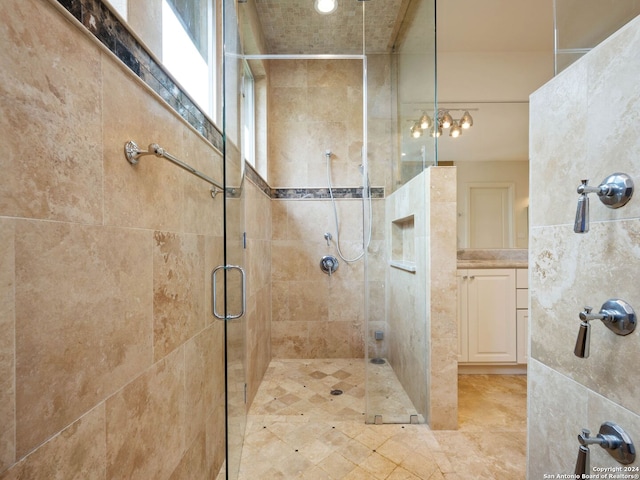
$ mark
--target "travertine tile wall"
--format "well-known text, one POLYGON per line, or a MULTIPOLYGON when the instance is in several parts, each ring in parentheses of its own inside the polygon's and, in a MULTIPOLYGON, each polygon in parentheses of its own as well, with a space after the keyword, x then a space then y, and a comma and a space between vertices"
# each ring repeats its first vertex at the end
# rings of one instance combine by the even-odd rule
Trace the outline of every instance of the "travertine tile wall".
POLYGON ((224 458, 223 326, 209 317, 209 271, 222 261, 222 198, 211 199, 207 184, 163 160, 145 156, 136 168, 129 165, 123 155, 123 143, 131 138, 143 146, 156 141, 170 152, 213 177, 222 178, 221 156, 101 47, 49 2, 42 0, 6 0, 0 25, 0 141, 2 145, 0 194, 0 478, 93 478, 186 479, 213 478, 224 458))
POLYGON ((334 186, 356 186, 362 183, 360 171, 362 140, 362 62, 358 60, 278 60, 269 62, 269 95, 268 128, 269 146, 268 183, 273 188, 296 187, 327 187, 325 152, 331 150, 334 186))
MULTIPOLYGON (((625 429, 637 445, 640 440, 640 374, 635 366, 640 359, 640 334, 638 330, 625 337, 617 336, 597 320, 592 322, 590 358, 582 359, 572 354, 580 322, 577 314, 588 304, 597 311, 608 298, 623 298, 638 310, 640 301, 636 278, 640 257, 640 201, 636 191, 628 206, 614 210, 607 208, 591 194, 591 229, 586 235, 573 233, 573 223, 578 196, 575 189, 587 177, 594 186, 613 172, 626 172, 638 183, 640 176, 638 118, 640 110, 640 64, 637 53, 640 47, 640 19, 636 19, 531 95, 530 126, 531 184, 530 291, 531 315, 531 352, 528 369, 529 395, 528 479, 553 478, 543 476, 573 473, 578 449, 577 436, 584 427, 596 433, 603 422, 613 421, 625 429)), ((605 450, 596 446, 591 448, 591 467, 622 467, 605 450)))
MULTIPOLYGON (((364 357, 364 260, 353 263, 341 262, 338 270, 331 278, 320 270, 319 263, 323 255, 337 255, 335 244, 336 231, 331 200, 287 199, 272 202, 272 286, 273 300, 272 349, 274 358, 364 357), (331 232, 334 240, 329 247, 324 237, 325 232, 331 232)), ((331 179, 334 187, 350 187, 362 185, 362 176, 358 167, 362 162, 362 62, 358 60, 279 60, 270 62, 268 131, 269 139, 269 185, 273 188, 328 188, 326 151, 331 150, 331 179)), ((358 199, 336 199, 340 226, 340 247, 343 254, 351 260, 362 251, 362 202, 358 199)), ((379 251, 383 242, 382 232, 375 228, 372 241, 373 251, 379 251)), ((383 200, 374 200, 375 217, 379 218, 383 200)), ((374 178, 371 185, 381 185, 374 178)))
POLYGON ((271 215, 271 199, 251 181, 245 181, 246 197, 246 219, 245 223, 247 236, 246 263, 248 276, 247 283, 246 356, 247 354, 246 366, 248 390, 246 403, 250 406, 271 359, 271 215))
POLYGON ((456 231, 456 167, 430 167, 407 183, 388 198, 386 216, 387 242, 392 243, 392 222, 413 217, 413 231, 405 235, 404 241, 415 242, 411 249, 414 253, 415 272, 388 266, 388 297, 389 361, 412 402, 433 429, 457 429, 457 383, 450 380, 457 378, 457 330, 451 326, 456 322, 456 293, 456 231))
MULTIPOLYGON (((274 358, 360 358, 364 356, 364 283, 363 260, 350 264, 339 259, 339 269, 330 277, 321 271, 319 264, 323 255, 337 255, 334 245, 328 247, 323 234, 335 231, 331 202, 323 200, 273 200, 272 285, 273 298, 272 349, 274 358)), ((338 200, 338 214, 342 223, 341 248, 343 253, 351 258, 357 256, 362 247, 361 201, 357 200, 338 200)))

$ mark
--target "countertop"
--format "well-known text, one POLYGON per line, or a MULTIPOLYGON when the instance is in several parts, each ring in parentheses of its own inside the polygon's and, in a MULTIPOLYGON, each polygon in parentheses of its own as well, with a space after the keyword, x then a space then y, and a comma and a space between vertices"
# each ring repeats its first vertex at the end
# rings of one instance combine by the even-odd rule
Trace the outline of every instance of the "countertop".
POLYGON ((462 249, 457 251, 457 269, 480 269, 503 268, 528 268, 528 249, 462 249))

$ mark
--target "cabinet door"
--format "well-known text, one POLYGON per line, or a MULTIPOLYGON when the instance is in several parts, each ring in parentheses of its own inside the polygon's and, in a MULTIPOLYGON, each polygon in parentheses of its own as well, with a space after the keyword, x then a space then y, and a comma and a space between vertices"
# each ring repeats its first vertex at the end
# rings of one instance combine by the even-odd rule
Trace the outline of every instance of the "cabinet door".
POLYGON ((468 362, 468 315, 467 311, 468 297, 467 293, 468 279, 468 270, 457 270, 457 277, 458 292, 457 311, 458 345, 458 362, 468 362))
POLYGON ((468 270, 468 362, 516 362, 516 303, 515 269, 488 269, 486 270, 468 270))
POLYGON ((529 320, 528 310, 517 310, 517 363, 522 364, 528 363, 528 318, 529 320))

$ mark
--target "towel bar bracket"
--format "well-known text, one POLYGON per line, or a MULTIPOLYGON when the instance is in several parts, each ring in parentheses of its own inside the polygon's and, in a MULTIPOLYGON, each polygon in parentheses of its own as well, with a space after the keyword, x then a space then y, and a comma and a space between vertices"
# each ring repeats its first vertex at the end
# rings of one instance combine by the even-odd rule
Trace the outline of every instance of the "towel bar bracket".
POLYGON ((147 151, 142 151, 134 141, 127 141, 124 146, 124 150, 127 161, 134 166, 138 164, 141 157, 149 155, 154 155, 158 157, 164 158, 183 169, 205 181, 212 185, 210 192, 213 199, 217 194, 224 191, 224 187, 218 182, 171 155, 158 145, 154 143, 150 144, 147 151))

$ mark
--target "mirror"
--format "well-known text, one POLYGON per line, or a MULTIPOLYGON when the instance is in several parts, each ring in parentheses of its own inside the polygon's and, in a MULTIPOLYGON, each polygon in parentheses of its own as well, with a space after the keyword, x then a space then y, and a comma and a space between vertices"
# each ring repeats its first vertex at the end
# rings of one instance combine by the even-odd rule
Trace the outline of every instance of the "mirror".
POLYGON ((528 168, 529 95, 553 76, 553 2, 542 3, 536 0, 509 2, 494 0, 479 2, 468 0, 437 0, 438 20, 438 108, 472 109, 473 127, 456 139, 444 135, 438 139, 438 164, 457 166, 458 248, 528 248, 528 203, 529 191, 528 168))

